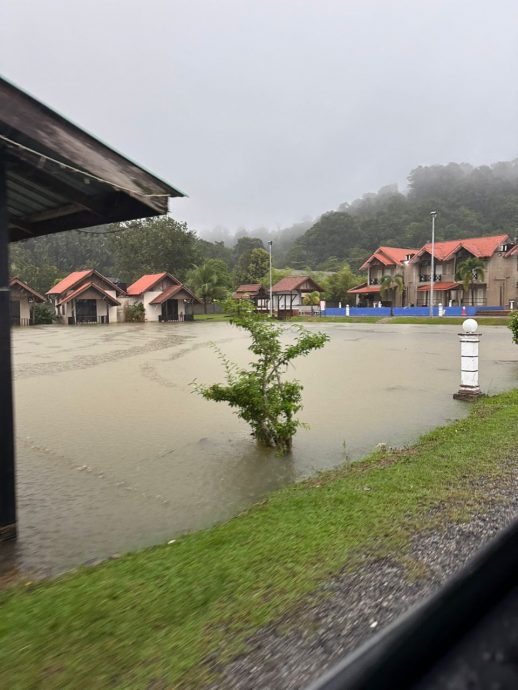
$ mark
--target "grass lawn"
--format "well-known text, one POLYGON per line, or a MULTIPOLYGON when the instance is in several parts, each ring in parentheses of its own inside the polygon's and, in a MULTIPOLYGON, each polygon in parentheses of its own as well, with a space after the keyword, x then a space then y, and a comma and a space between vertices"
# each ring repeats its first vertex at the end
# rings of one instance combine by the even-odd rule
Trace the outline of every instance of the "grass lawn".
POLYGON ((194 316, 194 321, 228 321, 229 317, 222 313, 217 313, 215 314, 198 314, 194 316))
MULTIPOLYGON (((460 325, 469 317, 382 317, 378 316, 368 317, 341 317, 337 316, 329 317, 309 316, 307 317, 292 317, 289 321, 302 322, 319 322, 323 323, 327 322, 344 323, 375 323, 380 322, 383 324, 426 324, 449 325, 460 325)), ((475 317, 479 326, 495 326, 493 325, 506 326, 508 323, 508 318, 504 317, 475 317)))
POLYGON ((505 483, 518 447, 518 390, 476 402, 468 418, 434 430, 409 449, 379 452, 363 460, 271 494, 267 499, 227 523, 178 539, 175 543, 148 549, 50 581, 17 586, 0 593, 0 688, 141 688, 200 687, 210 679, 209 665, 203 661, 210 656, 211 666, 229 659, 244 649, 246 637, 290 608, 344 566, 354 568, 365 557, 391 555, 412 569, 407 551, 411 536, 421 530, 464 519, 484 508, 485 494, 476 479, 489 476, 505 483))

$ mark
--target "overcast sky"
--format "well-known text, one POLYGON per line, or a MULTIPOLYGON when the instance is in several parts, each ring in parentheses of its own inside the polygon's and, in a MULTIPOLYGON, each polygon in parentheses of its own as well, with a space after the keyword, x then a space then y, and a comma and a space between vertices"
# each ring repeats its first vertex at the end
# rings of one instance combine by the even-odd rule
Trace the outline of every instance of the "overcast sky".
POLYGON ((518 1, 512 0, 209 0, 0 0, 0 71, 7 78, 132 159, 187 193, 190 199, 172 201, 172 214, 200 232, 221 225, 229 228, 284 227, 306 216, 313 217, 391 182, 404 182, 409 171, 418 165, 464 161, 478 164, 518 158, 518 1))

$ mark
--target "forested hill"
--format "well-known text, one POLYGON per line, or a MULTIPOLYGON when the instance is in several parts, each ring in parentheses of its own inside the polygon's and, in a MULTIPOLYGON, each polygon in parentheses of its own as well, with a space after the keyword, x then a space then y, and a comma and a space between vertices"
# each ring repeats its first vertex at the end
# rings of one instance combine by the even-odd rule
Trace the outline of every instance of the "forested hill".
POLYGON ((342 204, 337 211, 326 213, 303 235, 297 239, 288 254, 288 264, 296 268, 310 267, 315 270, 332 270, 346 259, 355 270, 370 252, 380 245, 419 247, 430 240, 431 231, 430 210, 437 210, 436 239, 441 240, 488 235, 503 232, 518 236, 518 159, 489 166, 474 167, 470 165, 452 163, 442 166, 417 167, 408 177, 408 190, 406 194, 399 193, 396 185, 382 188, 377 194, 369 194, 350 204, 342 204))

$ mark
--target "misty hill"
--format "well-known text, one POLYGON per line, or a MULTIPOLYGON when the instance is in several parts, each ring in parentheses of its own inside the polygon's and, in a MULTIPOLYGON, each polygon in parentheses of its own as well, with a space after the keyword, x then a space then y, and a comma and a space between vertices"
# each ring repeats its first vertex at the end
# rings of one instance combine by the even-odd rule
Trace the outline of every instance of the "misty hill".
POLYGON ((415 168, 408 177, 408 191, 403 195, 395 185, 382 188, 377 194, 368 194, 350 204, 344 203, 337 210, 326 213, 303 235, 295 241, 287 255, 287 262, 294 267, 307 267, 315 270, 331 268, 346 259, 355 270, 369 253, 380 245, 419 247, 431 239, 430 210, 437 210, 436 239, 441 240, 497 234, 501 232, 518 235, 518 159, 508 162, 501 162, 488 166, 474 167, 468 164, 454 163, 415 168))

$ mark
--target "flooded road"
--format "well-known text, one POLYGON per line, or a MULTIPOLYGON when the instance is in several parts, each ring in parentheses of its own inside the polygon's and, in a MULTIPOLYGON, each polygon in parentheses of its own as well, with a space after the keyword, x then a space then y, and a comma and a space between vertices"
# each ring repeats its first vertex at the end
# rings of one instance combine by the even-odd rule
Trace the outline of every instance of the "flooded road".
MULTIPOLYGON (((376 444, 404 445, 438 424, 465 415, 469 407, 451 398, 460 385, 458 326, 428 326, 372 324, 326 324, 318 327, 332 338, 325 348, 296 363, 289 374, 304 383, 304 408, 299 415, 311 428, 298 431, 291 456, 279 459, 273 452, 257 448, 246 425, 226 405, 207 401, 192 392, 192 379, 208 384, 223 380, 223 367, 210 346, 211 340, 232 359, 244 364, 249 360, 247 335, 224 322, 174 324, 129 324, 82 327, 45 326, 14 330, 13 335, 18 464, 19 541, 0 551, 0 575, 20 569, 27 576, 54 574, 84 563, 168 540, 186 531, 202 528, 235 515, 269 491, 371 451, 376 444)), ((518 385, 518 352, 506 327, 481 328, 481 389, 492 394, 518 385)))

